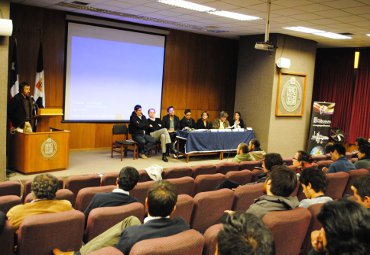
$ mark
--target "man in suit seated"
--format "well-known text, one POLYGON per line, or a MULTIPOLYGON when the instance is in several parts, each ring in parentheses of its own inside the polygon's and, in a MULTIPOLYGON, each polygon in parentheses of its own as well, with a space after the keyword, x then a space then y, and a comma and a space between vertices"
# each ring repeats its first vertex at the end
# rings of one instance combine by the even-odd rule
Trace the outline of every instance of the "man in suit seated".
POLYGON ((360 177, 356 179, 351 188, 353 192, 353 196, 355 201, 363 206, 368 209, 370 209, 370 175, 366 175, 360 177))
POLYGON ((138 201, 134 197, 129 196, 129 191, 133 189, 136 185, 139 180, 139 174, 137 170, 133 167, 128 166, 121 169, 116 181, 116 188, 112 192, 104 193, 99 193, 94 196, 84 212, 86 222, 91 211, 96 208, 104 207, 119 206, 132 203, 138 201))
POLYGON ((115 242, 115 247, 125 254, 129 254, 134 244, 143 240, 169 236, 177 234, 190 229, 189 225, 181 218, 170 218, 171 214, 173 214, 176 208, 177 196, 177 192, 174 185, 166 181, 159 181, 154 183, 152 187, 148 192, 145 204, 148 211, 148 216, 144 220, 144 224, 140 224, 139 219, 133 216, 128 217, 105 232, 91 240, 78 252, 63 252, 57 249, 53 249, 54 255, 59 255, 88 254, 88 253, 106 246, 110 246, 115 242), (124 226, 118 239, 114 241, 110 237, 112 230, 121 225, 124 226), (105 243, 101 240, 106 240, 109 241, 105 243), (95 245, 95 243, 99 243, 99 245, 95 245))
POLYGON ((274 254, 274 244, 272 232, 267 228, 261 219, 252 214, 244 212, 236 212, 233 214, 228 215, 223 223, 223 227, 218 234, 217 238, 218 242, 215 255, 232 255, 236 254, 253 255, 257 254, 266 255, 270 255, 274 254))
POLYGON ((175 111, 173 106, 169 106, 167 109, 168 114, 163 117, 162 122, 163 125, 162 126, 167 129, 169 133, 171 138, 172 144, 171 148, 172 148, 174 154, 178 153, 177 152, 175 149, 176 133, 176 131, 180 129, 180 122, 179 117, 175 115, 175 111))
POLYGON ((189 109, 185 109, 184 113, 184 117, 181 119, 180 124, 180 129, 183 130, 185 128, 194 129, 196 128, 196 124, 194 119, 191 116, 191 110, 189 109))
POLYGON ((35 199, 28 203, 14 206, 8 211, 7 216, 10 223, 17 229, 26 217, 31 215, 35 215, 48 213, 61 212, 66 211, 73 210, 72 206, 70 202, 66 200, 59 200, 55 199, 58 188, 58 179, 50 174, 39 174, 33 179, 31 186, 31 190, 35 199))
POLYGON ((349 172, 347 171, 356 169, 354 165, 354 164, 347 160, 345 147, 341 144, 337 143, 332 145, 327 148, 330 152, 331 158, 334 162, 329 166, 329 168, 325 167, 321 169, 326 173, 345 172, 349 172))

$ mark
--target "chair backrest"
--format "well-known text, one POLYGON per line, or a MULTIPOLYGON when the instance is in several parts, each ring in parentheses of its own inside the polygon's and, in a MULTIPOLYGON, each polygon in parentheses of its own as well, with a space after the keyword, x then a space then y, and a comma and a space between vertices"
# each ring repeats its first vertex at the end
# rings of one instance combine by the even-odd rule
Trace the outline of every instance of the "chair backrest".
POLYGON ((176 208, 175 212, 170 216, 173 217, 180 217, 184 219, 189 225, 190 223, 191 217, 194 205, 194 198, 186 194, 180 194, 177 199, 176 208))
POLYGON ((194 206, 190 224, 192 228, 197 230, 202 233, 209 227, 215 224, 220 223, 220 220, 225 210, 230 210, 232 206, 234 197, 233 191, 226 189, 219 190, 199 193, 194 197, 194 206))
POLYGON ((150 181, 152 180, 145 169, 140 169, 139 171, 138 169, 139 175, 139 182, 143 182, 150 181))
POLYGON ((319 167, 320 169, 324 167, 329 167, 331 163, 332 165, 333 161, 329 159, 330 160, 321 160, 317 162, 318 169, 319 167))
POLYGON ((200 233, 195 230, 191 229, 172 236, 144 240, 137 243, 133 246, 130 252, 130 255, 187 255, 191 254, 194 255, 201 255, 203 250, 204 242, 204 237, 200 233))
POLYGON ((120 206, 112 207, 108 207, 96 208, 91 211, 88 217, 87 222, 85 233, 85 240, 88 241, 92 239, 129 216, 135 216, 142 221, 144 217, 145 210, 143 204, 137 202, 129 204, 120 206))
POLYGON ((238 171, 239 169, 239 163, 235 162, 222 162, 218 164, 216 164, 217 173, 225 174, 230 171, 238 171))
POLYGON ((169 179, 165 180, 175 185, 176 189, 178 194, 187 194, 191 196, 193 195, 194 185, 194 180, 193 178, 189 176, 187 176, 183 177, 174 179, 169 179))
POLYGON ((252 174, 253 174, 251 182, 255 182, 257 181, 259 176, 265 171, 257 169, 252 169, 254 170, 251 170, 252 174))
POLYGON ((7 221, 5 223, 4 229, 2 233, 0 233, 0 243, 1 251, 0 253, 6 255, 13 255, 14 253, 14 242, 15 230, 11 224, 7 221))
POLYGON ((75 198, 76 198, 78 193, 82 188, 91 187, 95 187, 100 186, 101 181, 101 177, 96 174, 92 174, 94 175, 78 176, 72 176, 68 177, 65 181, 65 188, 71 190, 74 194, 75 198))
POLYGON ((313 161, 317 162, 319 161, 326 160, 330 159, 330 156, 326 155, 312 155, 312 157, 313 161))
POLYGON ((128 129, 126 125, 124 124, 114 124, 112 128, 112 135, 127 135, 128 133, 128 129))
POLYGON ((346 187, 344 191, 343 196, 347 194, 352 194, 351 187, 357 178, 358 178, 362 176, 369 175, 369 171, 366 169, 359 169, 355 170, 352 170, 348 171, 349 177, 346 187))
MULTIPOLYGON (((58 200, 67 200, 71 203, 74 208, 75 206, 75 200, 73 192, 67 189, 58 189, 56 193, 56 197, 54 197, 58 200)), ((32 193, 29 193, 24 199, 24 203, 28 203, 32 201, 34 198, 32 193)))
POLYGON ((16 181, 3 181, 5 182, 0 182, 0 196, 11 195, 15 195, 19 197, 21 196, 21 186, 20 182, 16 181))
POLYGON ((11 208, 14 206, 22 203, 20 197, 16 195, 6 195, 4 196, 0 196, 0 211, 4 212, 6 214, 9 210, 11 208))
POLYGON ((271 230, 274 238, 275 248, 275 255, 286 255, 299 254, 301 247, 306 236, 307 230, 310 223, 311 218, 311 214, 308 209, 304 208, 296 208, 296 209, 284 211, 273 211, 266 214, 262 219, 267 227, 271 230))
POLYGON ((327 186, 326 195, 334 199, 338 199, 342 198, 342 196, 346 187, 349 178, 349 174, 345 172, 337 172, 335 173, 328 173, 327 176, 327 186))
POLYGON ((203 164, 205 165, 201 165, 193 166, 192 169, 192 177, 195 178, 199 175, 211 174, 215 174, 217 171, 216 165, 208 164, 203 164))
POLYGON ((163 178, 166 179, 170 179, 183 177, 188 176, 192 177, 192 168, 188 166, 183 166, 179 167, 176 167, 166 168, 163 173, 163 178))
POLYGON ((226 179, 225 175, 218 173, 216 174, 199 175, 195 178, 194 183, 194 189, 193 194, 195 195, 198 193, 202 192, 215 190, 218 185, 219 185, 226 180, 226 179))
POLYGON ((90 255, 124 255, 121 251, 114 247, 106 247, 102 248, 98 250, 88 253, 90 255))
POLYGON ((92 187, 83 188, 80 190, 79 191, 76 198, 75 209, 80 210, 78 211, 84 212, 87 207, 90 203, 93 197, 98 193, 106 192, 110 192, 117 186, 111 185, 110 186, 92 187))
POLYGON ((311 214, 311 218, 310 222, 306 235, 304 242, 302 246, 302 254, 306 254, 312 249, 311 238, 311 232, 315 230, 319 230, 321 228, 322 224, 318 221, 317 216, 321 210, 322 206, 323 208, 324 203, 318 203, 320 204, 315 204, 308 207, 308 211, 309 210, 311 214))
POLYGON ((259 161, 243 161, 239 163, 239 170, 244 170, 249 169, 247 170, 252 170, 256 167, 261 167, 262 165, 263 164, 259 161))
POLYGON ((253 173, 249 170, 242 170, 238 171, 231 171, 227 172, 225 176, 227 180, 233 181, 242 185, 246 184, 251 182, 253 175, 253 173))
POLYGON ((108 172, 104 173, 104 174, 101 179, 101 186, 116 185, 116 181, 119 173, 117 172, 108 172))
POLYGON ((204 234, 205 242, 203 253, 203 255, 214 255, 216 250, 216 246, 218 241, 217 238, 219 231, 223 228, 223 224, 219 223, 210 227, 206 230, 204 234))
POLYGON ((82 244, 83 231, 84 227, 84 214, 76 210, 70 210, 72 211, 45 214, 37 215, 33 215, 25 218, 19 228, 18 235, 18 255, 50 255, 53 248, 58 248, 61 250, 79 250, 82 244))
POLYGON ((234 194, 235 197, 234 202, 232 208, 235 211, 245 211, 253 204, 255 199, 263 195, 264 187, 264 183, 260 183, 256 184, 244 185, 235 189, 234 194))
POLYGON ((145 198, 146 200, 148 190, 151 188, 154 182, 155 181, 146 181, 148 182, 143 182, 137 183, 137 184, 134 189, 130 191, 130 195, 137 199, 138 201, 139 202, 143 204, 145 203, 145 198))
MULTIPOLYGON (((26 183, 24 185, 24 189, 22 197, 22 201, 23 203, 25 202, 25 198, 31 193, 31 188, 32 180, 28 180, 30 181, 26 181, 26 183)), ((64 184, 63 179, 58 178, 58 187, 59 189, 63 189, 64 184)))

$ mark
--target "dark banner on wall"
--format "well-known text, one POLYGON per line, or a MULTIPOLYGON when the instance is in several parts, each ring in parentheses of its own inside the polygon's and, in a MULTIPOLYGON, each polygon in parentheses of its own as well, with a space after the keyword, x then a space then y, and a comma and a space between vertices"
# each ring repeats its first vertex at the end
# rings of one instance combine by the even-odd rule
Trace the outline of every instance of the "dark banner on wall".
POLYGON ((329 140, 330 129, 331 125, 331 121, 334 110, 335 103, 325 102, 317 102, 313 102, 312 116, 310 126, 310 131, 309 133, 307 151, 312 155, 321 155, 325 154, 325 146, 329 140))

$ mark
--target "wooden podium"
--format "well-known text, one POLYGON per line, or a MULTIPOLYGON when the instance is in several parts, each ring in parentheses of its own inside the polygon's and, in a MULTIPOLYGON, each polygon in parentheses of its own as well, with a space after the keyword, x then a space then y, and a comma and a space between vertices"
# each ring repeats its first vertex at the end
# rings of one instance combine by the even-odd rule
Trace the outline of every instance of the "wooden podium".
POLYGON ((50 109, 40 109, 42 114, 38 113, 38 118, 40 118, 38 125, 38 130, 45 132, 23 133, 10 134, 9 168, 16 170, 25 174, 28 174, 56 170, 67 169, 69 162, 69 141, 70 131, 66 130, 50 131, 56 129, 50 129, 48 126, 48 121, 42 119, 52 116, 58 116, 62 114, 59 110, 56 114, 55 109, 50 109))

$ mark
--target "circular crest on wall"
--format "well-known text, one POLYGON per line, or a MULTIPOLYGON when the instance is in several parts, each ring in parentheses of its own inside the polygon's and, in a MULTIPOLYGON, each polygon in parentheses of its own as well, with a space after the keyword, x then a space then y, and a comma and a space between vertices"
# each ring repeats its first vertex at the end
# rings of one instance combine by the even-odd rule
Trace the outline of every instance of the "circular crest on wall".
POLYGON ((301 84, 297 81, 295 77, 291 77, 283 86, 281 98, 281 102, 285 110, 289 112, 293 112, 298 109, 302 102, 302 97, 303 93, 301 84))

